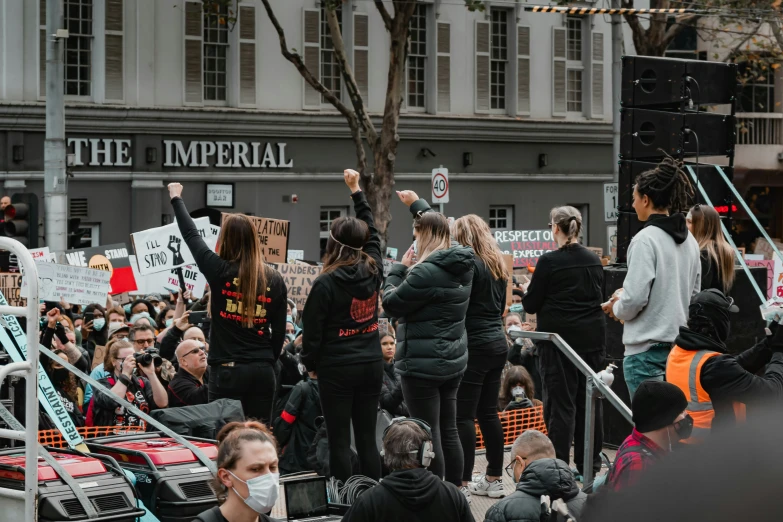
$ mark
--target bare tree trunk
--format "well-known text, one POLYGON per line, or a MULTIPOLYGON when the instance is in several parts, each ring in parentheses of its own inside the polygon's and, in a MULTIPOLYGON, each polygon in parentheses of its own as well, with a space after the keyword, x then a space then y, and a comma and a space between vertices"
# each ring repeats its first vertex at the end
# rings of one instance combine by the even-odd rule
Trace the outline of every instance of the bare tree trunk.
MULTIPOLYGON (((624 16, 632 32, 632 37, 636 54, 647 56, 664 56, 669 45, 688 25, 695 24, 701 15, 695 14, 683 14, 676 17, 674 24, 667 28, 669 14, 656 14, 648 15, 650 21, 647 29, 642 25, 638 16, 634 14, 625 14, 624 16)), ((671 0, 651 0, 649 8, 662 9, 667 9, 671 7, 671 0)), ((622 8, 634 8, 633 0, 622 0, 622 8)), ((690 7, 679 2, 676 7, 690 7)))

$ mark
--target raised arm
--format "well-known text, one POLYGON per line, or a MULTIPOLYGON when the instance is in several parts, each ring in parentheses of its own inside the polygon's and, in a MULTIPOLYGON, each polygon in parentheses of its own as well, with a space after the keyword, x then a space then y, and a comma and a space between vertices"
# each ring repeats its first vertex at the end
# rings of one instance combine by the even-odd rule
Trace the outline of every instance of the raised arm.
POLYGON ((374 224, 374 220, 371 209, 367 201, 364 193, 359 186, 359 173, 354 170, 349 169, 344 171, 344 177, 346 184, 351 191, 351 197, 354 203, 354 208, 357 218, 366 223, 369 229, 370 236, 367 242, 363 247, 363 251, 371 257, 375 262, 379 270, 382 271, 383 263, 383 256, 381 250, 381 243, 380 236, 374 224))

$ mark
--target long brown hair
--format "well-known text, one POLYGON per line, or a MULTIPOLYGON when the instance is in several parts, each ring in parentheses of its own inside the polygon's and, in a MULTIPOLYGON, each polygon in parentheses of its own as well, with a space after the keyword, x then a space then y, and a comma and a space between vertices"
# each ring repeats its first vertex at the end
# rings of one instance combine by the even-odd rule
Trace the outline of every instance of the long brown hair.
POLYGON ((470 214, 457 219, 453 225, 453 232, 455 240, 462 245, 471 247, 475 253, 484 262, 495 280, 508 280, 508 274, 501 250, 491 233, 490 228, 484 220, 475 214, 470 214))
POLYGON ((221 258, 228 262, 238 264, 238 282, 237 286, 241 301, 243 319, 242 324, 247 327, 253 327, 257 302, 265 302, 265 296, 267 281, 267 271, 258 235, 252 221, 248 217, 241 214, 228 214, 223 221, 217 245, 217 249, 221 258))
POLYGON ((689 212, 692 225, 692 232, 699 245, 700 250, 707 252, 710 262, 716 264, 719 270, 724 292, 728 292, 733 284, 735 276, 734 255, 733 250, 723 236, 720 225, 720 216, 712 206, 696 204, 689 212))
POLYGON ((372 274, 377 274, 379 270, 375 262, 368 254, 363 251, 364 246, 370 237, 370 232, 366 223, 354 217, 341 217, 333 220, 323 259, 323 274, 330 273, 341 267, 363 263, 372 274))
POLYGON ((450 248, 451 240, 448 219, 439 212, 428 212, 416 218, 414 228, 417 234, 417 256, 418 262, 422 262, 432 253, 438 250, 442 250, 450 248))
MULTIPOLYGON (((241 456, 241 449, 244 442, 257 441, 270 443, 277 452, 278 447, 276 439, 265 425, 257 421, 247 421, 245 422, 232 422, 225 425, 217 435, 218 451, 216 467, 229 470, 233 469, 241 456)), ((227 490, 216 475, 213 482, 213 488, 216 492, 220 503, 224 502, 227 490)))
POLYGON ((532 378, 527 370, 522 366, 515 365, 506 370, 501 386, 498 404, 501 411, 503 411, 513 399, 511 391, 515 386, 519 385, 523 387, 527 398, 533 401, 535 393, 535 387, 532 378))

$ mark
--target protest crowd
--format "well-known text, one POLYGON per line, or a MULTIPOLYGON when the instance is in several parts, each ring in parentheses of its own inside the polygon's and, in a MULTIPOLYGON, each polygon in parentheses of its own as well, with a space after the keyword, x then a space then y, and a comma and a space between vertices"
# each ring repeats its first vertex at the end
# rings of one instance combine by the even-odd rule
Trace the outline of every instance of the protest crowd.
MULTIPOLYGON (((214 488, 222 503, 196 520, 237 522, 266 521, 276 502, 281 477, 312 471, 345 485, 360 475, 366 486, 344 515, 343 521, 474 520, 470 505, 476 496, 499 499, 484 515, 489 522, 611 520, 612 502, 625 506, 653 471, 746 422, 783 398, 783 328, 773 321, 756 345, 735 356, 726 351, 730 318, 737 308, 729 294, 735 277, 733 251, 721 235, 718 215, 711 206, 688 207, 693 188, 677 162, 668 159, 636 179, 633 208, 645 226, 631 241, 624 287, 605 300, 603 260, 580 243, 583 216, 570 205, 553 208, 547 225, 557 248, 542 254, 528 276, 513 275, 486 221, 472 214, 450 221, 409 190, 396 193, 412 214, 414 242, 398 262, 389 263, 356 171, 344 171, 356 217, 341 217, 332 223, 326 250, 303 305, 293 299, 279 265, 269 265, 253 219, 239 214, 225 215, 215 242, 211 243, 187 211, 178 182, 167 187, 181 240, 166 245, 178 257, 186 248, 206 285, 200 291, 161 289, 121 305, 114 296, 86 305, 51 300, 41 304, 41 344, 144 413, 207 406, 226 398, 241 403, 241 419, 216 428, 218 471, 214 488), (623 322, 623 375, 631 396, 634 427, 607 470, 602 464, 602 408, 599 400, 594 423, 593 484, 583 484, 586 376, 550 341, 530 341, 525 331, 556 333, 597 373, 606 368, 606 325, 611 319, 623 322), (509 451, 499 413, 528 412, 547 428, 520 431, 510 446, 510 465, 503 465, 509 451), (476 468, 478 428, 486 455, 486 468, 476 468), (506 494, 504 481, 515 484, 514 493, 506 494)), ((45 369, 74 425, 149 429, 148 423, 56 362, 42 357, 45 369)), ((57 429, 42 408, 40 429, 57 429)))

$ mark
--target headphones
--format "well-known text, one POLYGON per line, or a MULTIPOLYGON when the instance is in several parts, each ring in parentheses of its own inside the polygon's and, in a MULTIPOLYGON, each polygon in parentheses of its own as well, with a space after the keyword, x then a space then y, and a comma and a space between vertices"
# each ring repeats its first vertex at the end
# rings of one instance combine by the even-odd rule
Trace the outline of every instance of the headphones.
MULTIPOLYGON (((427 468, 435 457, 434 448, 432 441, 432 434, 430 426, 423 420, 415 418, 398 417, 393 419, 389 425, 385 429, 383 434, 384 441, 390 428, 397 423, 410 422, 420 427, 425 433, 427 437, 422 443, 418 450, 409 452, 416 455, 416 459, 422 467, 427 468)), ((379 455, 384 456, 385 450, 382 449, 379 455)))

